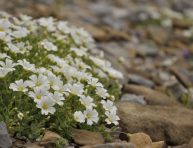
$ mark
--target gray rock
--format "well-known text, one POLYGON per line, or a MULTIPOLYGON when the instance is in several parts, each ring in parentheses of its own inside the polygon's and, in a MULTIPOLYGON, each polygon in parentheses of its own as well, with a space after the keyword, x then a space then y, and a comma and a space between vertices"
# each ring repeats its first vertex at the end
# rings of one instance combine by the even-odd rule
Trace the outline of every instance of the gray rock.
POLYGON ((140 45, 138 44, 130 44, 130 48, 132 48, 136 49, 136 50, 138 54, 139 55, 144 57, 148 56, 146 57, 156 57, 158 54, 158 47, 152 42, 149 42, 145 43, 141 43, 140 45))
POLYGON ((4 122, 0 122, 0 147, 3 148, 10 148, 12 144, 12 140, 11 140, 7 130, 6 124, 4 122))
POLYGON ((192 8, 193 6, 193 5, 192 1, 188 0, 173 0, 173 6, 172 4, 173 9, 177 11, 182 12, 187 9, 190 8, 192 8))
POLYGON ((150 88, 154 87, 155 83, 154 85, 154 81, 153 83, 152 81, 145 78, 139 75, 133 74, 129 74, 128 79, 129 79, 129 83, 142 85, 145 86, 150 87, 150 88))
POLYGON ((121 143, 116 142, 118 143, 108 143, 100 145, 92 146, 92 148, 135 148, 137 147, 133 144, 125 142, 119 142, 121 143))
POLYGON ((96 15, 100 17, 103 17, 107 15, 111 14, 112 10, 112 6, 111 6, 104 2, 100 2, 102 3, 96 3, 92 4, 89 6, 91 11, 96 15))
POLYGON ((131 94, 125 94, 121 97, 121 101, 130 102, 131 103, 145 105, 147 104, 145 100, 144 101, 144 96, 131 94))
POLYGON ((188 75, 185 75, 181 68, 171 67, 173 68, 170 68, 171 73, 175 76, 182 85, 187 88, 192 87, 192 83, 191 82, 187 76, 188 75))
POLYGON ((147 87, 135 85, 133 85, 129 84, 131 85, 125 85, 124 90, 124 92, 128 93, 137 94, 135 95, 140 95, 144 96, 144 98, 148 105, 158 105, 169 106, 173 105, 177 105, 181 104, 174 99, 175 98, 170 97, 163 93, 149 88, 147 87))
POLYGON ((181 84, 176 81, 174 82, 168 82, 170 83, 166 84, 166 87, 169 92, 170 94, 171 92, 171 95, 175 97, 178 101, 182 101, 181 100, 182 95, 187 93, 187 91, 181 84))

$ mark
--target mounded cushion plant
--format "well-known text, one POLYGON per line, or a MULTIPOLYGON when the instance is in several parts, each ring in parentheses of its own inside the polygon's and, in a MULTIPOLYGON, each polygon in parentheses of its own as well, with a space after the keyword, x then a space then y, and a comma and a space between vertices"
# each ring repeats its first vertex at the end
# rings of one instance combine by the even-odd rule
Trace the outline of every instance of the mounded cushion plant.
POLYGON ((98 55, 93 56, 89 51, 94 50, 95 46, 94 41, 90 34, 82 28, 78 28, 71 26, 65 21, 57 21, 51 17, 47 18, 34 19, 25 15, 21 15, 17 18, 10 15, 4 12, 0 12, 0 107, 0 121, 6 122, 10 133, 14 136, 21 138, 27 138, 31 140, 35 140, 40 137, 44 130, 47 129, 57 132, 64 137, 69 138, 71 129, 76 128, 96 130, 102 130, 105 125, 110 124, 117 125, 119 118, 116 113, 118 111, 113 102, 119 97, 121 86, 117 80, 123 77, 121 73, 111 67, 111 64, 98 55))

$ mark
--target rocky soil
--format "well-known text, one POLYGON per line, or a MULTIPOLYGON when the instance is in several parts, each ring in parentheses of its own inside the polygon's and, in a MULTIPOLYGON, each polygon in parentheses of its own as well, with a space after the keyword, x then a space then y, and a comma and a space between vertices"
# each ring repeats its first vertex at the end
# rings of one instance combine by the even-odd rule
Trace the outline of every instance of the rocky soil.
MULTIPOLYGON (((61 19, 65 19, 73 24, 86 28, 94 37, 97 43, 97 49, 93 50, 93 53, 103 51, 106 58, 112 62, 113 66, 123 72, 125 79, 120 82, 123 84, 123 93, 120 99, 117 103, 120 119, 120 128, 113 134, 113 140, 110 142, 105 141, 101 134, 82 130, 75 130, 73 135, 74 139, 74 143, 70 144, 66 143, 66 147, 103 148, 163 148, 167 147, 180 148, 193 148, 193 51, 193 2, 190 0, 173 0, 169 1, 165 0, 106 0, 92 0, 94 1, 84 0, 79 1, 71 0, 59 1, 56 3, 52 0, 31 0, 27 1, 23 0, 14 0, 10 1, 0 0, 0 10, 5 10, 17 16, 21 12, 35 17, 46 16, 53 16, 61 19)), ((12 140, 15 147, 29 147, 33 148, 44 147, 60 137, 55 133, 48 131, 43 138, 40 143, 34 144, 17 141, 12 140)), ((10 140, 5 127, 0 127, 4 132, 0 133, 0 148, 4 144, 10 145, 10 140)))

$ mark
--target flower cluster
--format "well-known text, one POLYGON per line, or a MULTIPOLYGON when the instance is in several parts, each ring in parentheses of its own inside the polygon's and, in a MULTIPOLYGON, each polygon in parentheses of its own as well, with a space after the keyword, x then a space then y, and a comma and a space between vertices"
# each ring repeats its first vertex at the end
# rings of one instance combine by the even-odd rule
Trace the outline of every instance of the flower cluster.
POLYGON ((117 109, 113 102, 118 97, 121 86, 117 80, 123 78, 123 74, 111 67, 111 63, 98 56, 92 56, 90 50, 94 50, 94 41, 90 34, 82 28, 77 28, 68 24, 68 22, 62 21, 58 21, 51 17, 47 18, 33 19, 30 17, 25 15, 21 15, 17 18, 1 11, 0 16, 0 85, 5 86, 4 93, 0 94, 2 104, 6 102, 6 106, 16 107, 18 110, 18 114, 23 116, 18 119, 25 120, 25 112, 27 112, 35 118, 37 113, 38 117, 48 116, 53 117, 66 115, 73 119, 72 122, 89 125, 105 123, 108 124, 118 124, 119 117, 117 115, 117 109))

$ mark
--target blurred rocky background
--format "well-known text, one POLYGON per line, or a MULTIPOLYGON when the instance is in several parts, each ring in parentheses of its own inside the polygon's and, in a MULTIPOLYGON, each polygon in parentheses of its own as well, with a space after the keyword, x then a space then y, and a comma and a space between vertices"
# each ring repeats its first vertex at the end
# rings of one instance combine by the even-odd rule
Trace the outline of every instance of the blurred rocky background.
MULTIPOLYGON (((92 51, 103 51, 107 59, 111 61, 116 68, 123 72, 125 78, 122 82, 124 87, 122 96, 117 104, 121 120, 120 125, 121 131, 125 133, 130 133, 130 142, 141 148, 147 147, 154 148, 162 148, 170 145, 176 148, 193 148, 193 80, 193 0, 0 0, 0 9, 15 15, 22 13, 30 15, 34 17, 51 16, 69 21, 72 24, 83 27, 91 33, 97 42, 97 47, 92 51)), ((95 144, 100 144, 96 148, 123 146, 132 148, 133 144, 120 142, 121 138, 117 141, 109 145, 101 144, 100 136, 98 142, 96 138, 87 138, 93 136, 92 133, 78 132, 82 134, 74 138, 76 143, 83 145, 89 145, 91 140, 95 144)))

